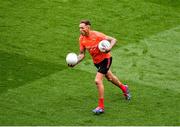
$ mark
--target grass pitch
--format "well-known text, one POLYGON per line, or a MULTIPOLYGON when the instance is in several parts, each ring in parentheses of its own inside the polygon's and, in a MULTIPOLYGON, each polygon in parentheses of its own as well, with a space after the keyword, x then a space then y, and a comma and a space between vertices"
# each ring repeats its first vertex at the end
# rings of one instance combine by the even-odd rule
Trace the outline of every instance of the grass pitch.
POLYGON ((180 125, 180 113, 179 109, 180 105, 180 59, 180 15, 180 0, 136 0, 132 1, 122 0, 82 0, 25 0, 27 1, 19 0, 14 1, 10 0, 0 0, 0 99, 0 125, 100 125, 114 125, 118 126, 123 125, 144 125, 180 125), (78 26, 81 19, 90 19, 92 23, 92 28, 114 37, 119 41, 112 51, 113 59, 112 70, 120 79, 123 83, 128 83, 133 97, 130 102, 125 101, 120 90, 104 79, 105 91, 105 114, 98 116, 92 114, 91 110, 97 106, 97 93, 94 78, 96 71, 88 54, 83 62, 72 69, 67 67, 65 60, 67 52, 78 52, 79 49, 78 44, 79 30, 78 26))

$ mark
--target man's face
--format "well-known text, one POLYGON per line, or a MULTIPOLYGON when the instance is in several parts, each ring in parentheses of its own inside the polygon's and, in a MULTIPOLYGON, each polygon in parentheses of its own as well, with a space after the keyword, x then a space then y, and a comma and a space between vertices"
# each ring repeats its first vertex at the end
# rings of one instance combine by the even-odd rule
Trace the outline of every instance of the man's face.
POLYGON ((90 26, 88 25, 83 24, 85 23, 80 23, 79 27, 80 31, 80 34, 84 36, 88 36, 89 34, 90 27, 89 29, 90 26))

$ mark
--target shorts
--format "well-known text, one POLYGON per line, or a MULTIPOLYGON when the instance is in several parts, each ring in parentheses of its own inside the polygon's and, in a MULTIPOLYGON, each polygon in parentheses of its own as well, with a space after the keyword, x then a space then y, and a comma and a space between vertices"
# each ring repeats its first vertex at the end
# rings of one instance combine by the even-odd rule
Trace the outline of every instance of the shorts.
POLYGON ((98 72, 102 73, 103 74, 107 74, 108 71, 111 65, 112 61, 112 57, 108 58, 105 58, 104 60, 97 64, 94 64, 98 70, 98 72))

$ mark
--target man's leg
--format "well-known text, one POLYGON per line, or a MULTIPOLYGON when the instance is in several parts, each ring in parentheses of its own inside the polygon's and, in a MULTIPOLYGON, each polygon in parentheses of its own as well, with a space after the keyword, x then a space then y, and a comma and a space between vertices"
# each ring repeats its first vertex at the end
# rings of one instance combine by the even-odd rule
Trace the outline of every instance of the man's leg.
POLYGON ((104 74, 97 72, 95 79, 95 81, 97 88, 98 92, 99 104, 98 106, 104 108, 104 103, 101 103, 100 100, 104 99, 104 91, 103 78, 104 74))
POLYGON ((119 87, 120 87, 123 92, 125 91, 125 87, 124 86, 119 80, 111 71, 110 68, 105 76, 107 79, 107 80, 111 82, 115 85, 119 87))
POLYGON ((117 77, 112 73, 110 69, 109 69, 106 75, 105 76, 108 80, 109 81, 113 83, 113 84, 117 86, 123 91, 124 95, 128 101, 129 99, 130 101, 131 96, 129 92, 128 87, 127 85, 123 85, 123 83, 121 83, 117 77))
POLYGON ((95 79, 96 87, 97 85, 98 95, 98 99, 99 97, 98 102, 98 107, 92 111, 95 112, 93 113, 99 114, 104 112, 104 89, 103 80, 104 74, 103 74, 99 72, 97 72, 95 79))

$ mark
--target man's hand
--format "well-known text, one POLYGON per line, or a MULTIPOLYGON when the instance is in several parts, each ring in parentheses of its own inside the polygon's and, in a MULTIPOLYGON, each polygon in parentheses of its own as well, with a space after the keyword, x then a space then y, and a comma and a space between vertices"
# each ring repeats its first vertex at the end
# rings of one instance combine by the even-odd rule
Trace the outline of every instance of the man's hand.
POLYGON ((107 47, 109 48, 104 48, 105 52, 106 53, 107 53, 111 51, 111 47, 107 47))
POLYGON ((115 44, 117 40, 115 38, 108 36, 106 36, 106 38, 110 43, 110 47, 106 48, 105 51, 106 53, 110 52, 112 48, 115 44))
POLYGON ((74 67, 76 65, 68 64, 68 67, 74 67))
POLYGON ((68 64, 68 67, 74 67, 75 66, 84 59, 85 56, 83 52, 82 54, 80 54, 78 55, 78 59, 77 63, 73 65, 74 64, 68 64))

